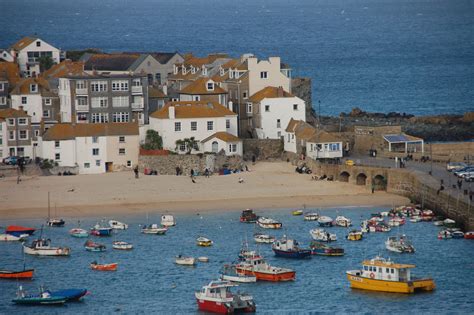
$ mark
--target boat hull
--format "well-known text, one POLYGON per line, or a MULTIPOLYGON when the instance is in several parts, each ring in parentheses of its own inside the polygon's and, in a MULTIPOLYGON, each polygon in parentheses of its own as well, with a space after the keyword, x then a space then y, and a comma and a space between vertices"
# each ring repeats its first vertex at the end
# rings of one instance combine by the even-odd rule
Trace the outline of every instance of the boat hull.
POLYGON ((311 256, 311 251, 309 250, 290 251, 286 251, 273 248, 273 249, 275 256, 280 257, 286 258, 301 259, 310 258, 311 256))
POLYGON ((255 276, 258 282, 259 281, 266 281, 275 282, 290 281, 295 280, 295 275, 296 275, 295 271, 291 271, 278 273, 271 273, 255 271, 250 270, 236 267, 236 269, 238 272, 243 274, 247 276, 255 276))
POLYGON ((312 249, 311 252, 312 255, 331 256, 342 256, 344 255, 344 251, 341 249, 334 249, 330 248, 332 249, 312 249))
POLYGON ((400 282, 381 280, 371 279, 363 277, 360 277, 349 274, 346 274, 352 288, 373 291, 385 292, 398 293, 404 293, 409 294, 419 290, 424 291, 431 291, 435 289, 435 285, 433 279, 423 279, 415 280, 407 282, 400 282))
POLYGON ((250 305, 244 308, 235 309, 228 303, 224 303, 215 301, 211 301, 203 299, 196 298, 199 310, 209 312, 220 314, 233 314, 234 312, 251 313, 256 311, 256 307, 254 305, 250 305))
POLYGON ((32 235, 35 231, 37 229, 24 227, 18 226, 8 226, 5 231, 5 233, 19 237, 23 234, 25 234, 32 235))
POLYGON ((23 247, 25 255, 26 254, 38 256, 69 256, 70 252, 69 248, 61 248, 41 249, 33 249, 29 247, 25 246, 23 247))
POLYGON ((61 297, 57 296, 59 297, 41 298, 37 297, 25 298, 19 298, 11 300, 16 304, 27 305, 54 305, 63 304, 65 303, 67 299, 65 297, 61 297))
POLYGON ((50 292, 50 293, 52 297, 62 297, 66 298, 67 301, 78 301, 84 296, 88 293, 87 289, 63 289, 65 290, 61 290, 50 292))
POLYGON ((117 269, 118 264, 116 263, 112 263, 114 264, 109 264, 101 265, 91 264, 90 266, 92 270, 101 271, 116 271, 117 269))
POLYGON ((12 271, 4 270, 0 270, 0 279, 32 279, 34 271, 34 269, 27 269, 29 270, 17 271, 12 271))

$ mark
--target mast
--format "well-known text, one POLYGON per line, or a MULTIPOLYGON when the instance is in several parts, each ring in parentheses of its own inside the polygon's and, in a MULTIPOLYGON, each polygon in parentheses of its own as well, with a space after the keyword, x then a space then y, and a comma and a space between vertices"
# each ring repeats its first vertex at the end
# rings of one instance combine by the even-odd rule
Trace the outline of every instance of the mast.
POLYGON ((51 211, 50 206, 50 193, 48 190, 48 222, 50 219, 50 209, 51 211))

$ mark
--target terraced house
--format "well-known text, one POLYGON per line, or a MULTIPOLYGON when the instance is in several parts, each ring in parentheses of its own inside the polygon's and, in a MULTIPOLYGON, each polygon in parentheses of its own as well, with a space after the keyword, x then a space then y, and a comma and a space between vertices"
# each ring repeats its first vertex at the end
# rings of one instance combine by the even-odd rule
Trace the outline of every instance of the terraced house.
POLYGON ((31 118, 25 111, 8 108, 10 109, 0 109, 0 158, 5 158, 9 156, 27 156, 32 158, 36 158, 36 147, 33 149, 31 135, 32 133, 30 121, 31 118))

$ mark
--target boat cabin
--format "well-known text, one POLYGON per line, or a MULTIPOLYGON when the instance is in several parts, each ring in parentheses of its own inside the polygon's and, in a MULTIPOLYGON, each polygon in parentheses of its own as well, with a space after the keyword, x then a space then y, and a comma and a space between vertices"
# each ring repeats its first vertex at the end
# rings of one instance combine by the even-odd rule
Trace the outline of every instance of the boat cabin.
POLYGON ((233 296, 231 291, 230 288, 233 287, 238 286, 227 281, 211 281, 208 285, 203 287, 200 292, 203 296, 210 298, 213 298, 221 300, 226 300, 229 302, 233 301, 233 296))
POLYGON ((34 240, 31 245, 31 248, 40 248, 49 247, 50 245, 51 240, 47 239, 37 239, 39 240, 34 240))
POLYGON ((273 246, 276 250, 277 249, 285 251, 297 251, 299 245, 297 241, 292 239, 283 238, 283 239, 275 241, 273 246))
POLYGON ((406 282, 411 281, 411 274, 410 269, 414 268, 416 265, 406 264, 399 264, 383 258, 374 258, 374 259, 363 261, 363 268, 358 276, 378 280, 382 280, 400 282, 406 282))

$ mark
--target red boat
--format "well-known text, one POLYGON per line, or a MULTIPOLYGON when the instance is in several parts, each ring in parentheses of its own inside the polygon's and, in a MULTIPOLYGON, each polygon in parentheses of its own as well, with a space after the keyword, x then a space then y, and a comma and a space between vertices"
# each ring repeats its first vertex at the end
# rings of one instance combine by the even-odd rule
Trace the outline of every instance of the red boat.
POLYGON ((117 263, 105 264, 99 264, 96 262, 92 262, 90 265, 90 266, 92 270, 101 271, 116 271, 117 269, 118 264, 117 263))
POLYGON ((11 225, 7 227, 5 231, 7 235, 8 234, 13 235, 18 237, 24 234, 32 235, 35 231, 36 230, 35 228, 31 228, 11 225))
POLYGON ((277 282, 284 281, 288 281, 295 280, 295 271, 290 269, 277 267, 272 266, 265 262, 264 258, 260 256, 253 256, 251 257, 246 257, 244 261, 236 265, 237 272, 247 275, 255 276, 257 280, 277 282))
POLYGON ((468 231, 470 232, 466 232, 464 235, 464 238, 467 239, 474 239, 474 231, 468 231))
POLYGON ((0 279, 30 279, 33 277, 34 269, 26 269, 22 271, 1 270, 0 271, 0 279))

